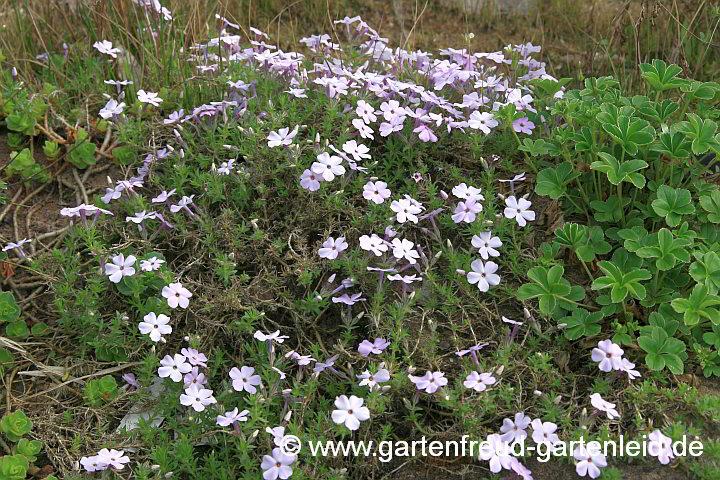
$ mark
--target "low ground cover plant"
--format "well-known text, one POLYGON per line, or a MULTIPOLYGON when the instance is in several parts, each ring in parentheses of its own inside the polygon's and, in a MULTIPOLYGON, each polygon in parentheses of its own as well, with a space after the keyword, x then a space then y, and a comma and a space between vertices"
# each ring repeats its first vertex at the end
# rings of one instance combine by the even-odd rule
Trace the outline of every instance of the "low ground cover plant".
MULTIPOLYGON (((36 159, 39 140, 44 156, 81 176, 107 161, 117 168, 105 189, 61 210, 71 227, 58 248, 25 252, 34 242, 18 239, 4 247, 5 257, 53 279, 52 322, 26 322, 13 294, 0 293, 0 317, 9 339, 42 341, 49 332, 72 340, 72 356, 104 365, 82 384, 82 406, 96 412, 63 461, 66 476, 154 478, 360 478, 393 473, 398 466, 373 458, 289 454, 282 449, 291 434, 301 441, 455 439, 468 435, 490 445, 466 466, 475 477, 535 479, 526 458, 504 451, 503 443, 517 441, 550 446, 566 440, 652 439, 660 446, 644 459, 701 478, 717 478, 718 443, 714 441, 720 398, 677 380, 690 371, 710 379, 720 374, 719 190, 712 175, 720 140, 717 125, 720 84, 689 79, 679 67, 660 60, 640 65, 646 86, 642 94, 631 94, 613 77, 587 78, 579 89, 549 74, 537 46, 527 43, 488 53, 449 48, 430 53, 395 47, 359 17, 334 20, 332 33, 302 37, 303 51, 282 51, 263 30, 244 30, 218 14, 219 34, 167 61, 192 74, 164 85, 148 85, 133 70, 129 54, 112 39, 97 39, 85 58, 65 49, 41 58, 36 73, 45 88, 33 92, 11 69, 3 72, 0 105, 13 154, 4 174, 34 189, 52 179, 36 159), (49 118, 67 99, 52 83, 84 68, 105 96, 49 118), (685 436, 703 440, 706 453, 700 458, 676 456, 670 445, 685 436)), ((622 469, 640 459, 608 457, 578 446, 553 459, 586 478, 622 478, 622 469)), ((171 41, 177 33, 172 12, 156 2, 134 2, 146 16, 147 46, 171 41)), ((22 459, 7 452, 8 478, 26 478, 29 446, 17 444, 22 459)), ((10 364, 18 353, 4 347, 0 353, 10 364)))

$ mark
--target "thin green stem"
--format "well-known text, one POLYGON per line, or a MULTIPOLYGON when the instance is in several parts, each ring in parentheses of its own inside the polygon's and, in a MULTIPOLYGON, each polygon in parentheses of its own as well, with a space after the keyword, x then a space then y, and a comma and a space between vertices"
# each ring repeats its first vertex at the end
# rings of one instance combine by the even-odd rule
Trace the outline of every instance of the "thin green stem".
POLYGON ((594 278, 586 263, 582 260, 580 260, 581 263, 583 267, 591 282, 591 284, 594 280, 594 278))

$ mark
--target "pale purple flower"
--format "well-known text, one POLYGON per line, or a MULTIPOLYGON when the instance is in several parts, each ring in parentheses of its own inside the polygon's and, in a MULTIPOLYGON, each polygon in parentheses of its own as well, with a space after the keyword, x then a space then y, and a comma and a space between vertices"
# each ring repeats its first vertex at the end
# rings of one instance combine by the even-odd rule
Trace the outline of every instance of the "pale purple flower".
POLYGON ((418 223, 418 219, 417 214, 421 213, 422 208, 415 205, 408 199, 393 200, 390 207, 396 214, 396 218, 399 223, 404 223, 409 220, 414 223, 418 223))
POLYGON ((323 176, 317 174, 313 172, 309 169, 305 169, 300 178, 300 183, 301 187, 306 189, 312 192, 319 190, 320 186, 320 182, 324 180, 323 176))
POLYGON ((408 375, 408 377, 416 386, 418 390, 423 390, 427 393, 431 394, 437 391, 441 387, 447 385, 448 379, 444 377, 444 373, 439 371, 433 372, 427 371, 425 375, 421 377, 417 376, 408 375))
POLYGON ((591 456, 587 449, 584 445, 579 445, 574 451, 573 455, 576 461, 576 472, 580 477, 588 476, 593 479, 597 478, 601 473, 601 469, 607 466, 606 457, 599 452, 592 452, 596 454, 591 456))
POLYGON ((107 469, 108 464, 104 463, 101 458, 97 455, 89 457, 83 457, 80 459, 80 463, 87 472, 103 471, 107 469))
POLYGON ((263 475, 264 480, 276 480, 279 478, 282 480, 289 478, 292 474, 292 469, 290 465, 298 458, 294 455, 290 456, 283 453, 279 447, 277 447, 272 450, 272 456, 268 455, 263 456, 261 467, 264 470, 263 475))
POLYGON ((453 221, 456 223, 466 222, 467 223, 475 222, 477 213, 481 212, 483 207, 473 197, 457 204, 455 212, 452 216, 453 221))
POLYGON ((335 424, 344 424, 349 430, 353 431, 358 429, 361 421, 369 420, 370 416, 369 408, 363 406, 364 399, 352 395, 348 398, 346 395, 336 396, 335 405, 337 409, 332 412, 331 417, 335 424))
POLYGON ((491 131, 491 129, 497 127, 499 123, 494 118, 493 114, 486 112, 473 111, 470 116, 468 122, 468 126, 473 129, 479 130, 488 135, 491 131))
POLYGON ((388 247, 386 243, 378 236, 375 234, 370 235, 372 236, 363 235, 359 238, 360 246, 363 250, 373 252, 377 256, 381 256, 383 253, 388 251, 388 247))
POLYGON ((106 193, 100 198, 105 204, 109 204, 113 200, 119 199, 124 191, 124 186, 118 185, 113 188, 106 188, 106 193))
POLYGON ((481 392, 486 390, 487 386, 492 385, 496 383, 496 378, 491 375, 493 374, 488 372, 484 373, 480 373, 475 370, 468 375, 463 383, 463 385, 467 388, 475 390, 477 392, 481 392))
POLYGON ((185 116, 184 109, 180 109, 179 111, 175 111, 170 114, 169 117, 163 120, 163 124, 167 125, 176 123, 182 119, 185 116))
POLYGON ((113 449, 104 448, 99 451, 97 455, 99 464, 103 464, 107 466, 111 466, 115 469, 120 470, 124 469, 125 465, 131 461, 128 456, 124 455, 124 451, 120 451, 113 449))
POLYGON ((532 473, 531 471, 518 461, 516 457, 511 457, 510 464, 510 469, 517 475, 520 480, 533 480, 532 473))
POLYGON ((370 200, 376 204, 382 204, 385 200, 391 196, 391 191, 387 187, 387 183, 382 181, 378 181, 374 182, 370 181, 364 185, 363 190, 363 197, 368 200, 370 200))
POLYGON ((593 348, 591 357, 593 361, 598 362, 598 368, 604 372, 609 372, 612 370, 618 370, 622 368, 622 356, 624 352, 620 347, 609 339, 598 342, 598 347, 593 348))
POLYGON ((112 42, 106 40, 101 40, 103 41, 98 41, 93 44, 93 47, 101 53, 108 55, 114 58, 117 58, 117 55, 122 51, 118 48, 112 48, 112 42))
POLYGON ((418 252, 414 248, 414 243, 406 239, 401 239, 396 238, 392 240, 393 256, 398 259, 405 259, 411 264, 415 264, 420 257, 418 252))
POLYGON ((198 350, 191 348, 183 348, 180 353, 185 356, 191 365, 198 366, 207 367, 206 361, 208 360, 205 354, 198 351, 198 350))
POLYGON ((144 220, 149 219, 156 219, 156 212, 149 212, 149 213, 145 210, 135 213, 135 214, 134 216, 126 216, 126 222, 132 222, 137 224, 141 224, 144 220))
POLYGON ((419 277, 415 274, 409 275, 405 275, 396 274, 392 275, 388 275, 388 280, 393 281, 401 281, 405 284, 411 284, 417 281, 422 281, 422 277, 419 277))
POLYGON ((367 385, 371 391, 374 389, 380 389, 380 386, 378 384, 386 382, 390 380, 390 372, 386 369, 379 369, 375 374, 371 374, 369 370, 365 370, 361 375, 356 375, 357 378, 361 380, 359 385, 363 386, 367 385))
POLYGON ((296 361, 297 361, 298 365, 304 366, 309 364, 313 361, 317 361, 310 355, 301 355, 294 351, 290 351, 284 356, 287 358, 291 358, 296 361))
POLYGON ((320 373, 325 370, 333 367, 335 362, 340 355, 335 355, 322 362, 317 361, 313 370, 314 373, 320 373))
POLYGON ((222 162, 220 167, 216 169, 216 173, 219 175, 230 175, 231 172, 233 168, 234 160, 233 161, 232 159, 225 162, 222 162))
POLYGON ((630 362, 628 359, 624 358, 620 361, 622 362, 619 370, 623 371, 627 373, 630 380, 642 377, 639 371, 635 370, 635 364, 630 362))
POLYGON ((290 88, 289 90, 285 91, 284 92, 284 93, 288 93, 292 95, 297 98, 308 98, 307 94, 305 94, 305 89, 299 88, 290 88))
POLYGON ((154 256, 148 259, 140 261, 140 267, 142 271, 148 272, 158 270, 164 262, 166 261, 154 256))
POLYGON ((535 128, 535 124, 526 117, 522 117, 513 121, 512 124, 513 129, 515 132, 528 134, 528 135, 532 134, 532 130, 535 128))
POLYGON ((389 121, 398 116, 402 116, 406 113, 404 108, 400 106, 399 102, 395 100, 390 100, 381 104, 380 109, 382 113, 385 120, 389 121))
POLYGON ((202 386, 207 383, 207 379, 204 373, 200 372, 198 366, 194 366, 191 371, 184 375, 183 381, 185 388, 194 385, 202 386))
POLYGON ((120 86, 125 86, 134 84, 134 82, 129 80, 121 80, 121 81, 110 79, 112 80, 104 80, 104 83, 109 85, 120 86))
POLYGON ((61 215, 73 218, 76 217, 86 217, 92 214, 97 214, 101 213, 105 214, 114 215, 110 211, 95 206, 95 205, 82 204, 75 207, 66 207, 60 210, 61 215))
POLYGON ((170 210, 172 213, 176 213, 183 209, 187 211, 192 217, 195 214, 189 209, 189 205, 193 204, 193 199, 195 195, 189 196, 183 196, 179 202, 178 200, 178 204, 172 205, 170 206, 170 210))
POLYGON ((435 134, 432 129, 431 129, 425 124, 421 124, 414 128, 413 132, 418 134, 418 138, 422 141, 427 143, 428 142, 437 142, 438 138, 435 134))
POLYGON ((159 106, 163 99, 158 97, 158 93, 154 92, 147 92, 141 89, 137 91, 137 99, 142 103, 147 103, 155 106, 159 106))
POLYGON ((364 123, 362 119, 357 118, 352 120, 352 125, 357 129, 359 134, 361 138, 373 140, 374 138, 374 133, 373 129, 364 123))
POLYGON ((490 286, 494 286, 500 284, 500 276, 495 273, 498 269, 498 265, 492 261, 485 263, 478 259, 476 259, 471 264, 472 272, 467 272, 467 279, 470 284, 477 284, 480 291, 487 292, 490 286))
POLYGON ((615 408, 616 404, 608 402, 603 399, 599 393, 595 393, 590 395, 591 403, 595 408, 602 412, 606 413, 607 417, 611 420, 621 416, 615 408))
POLYGON ((666 465, 675 457, 672 447, 672 439, 661 432, 661 431, 657 429, 648 435, 649 440, 648 451, 649 455, 657 457, 661 464, 666 465))
POLYGON ((31 239, 24 238, 16 243, 14 242, 10 242, 2 248, 3 253, 4 252, 17 249, 20 257, 25 257, 25 253, 22 246, 33 241, 31 239))
POLYGON ((423 177, 421 173, 420 172, 416 172, 411 175, 411 179, 417 183, 420 183, 423 179, 423 177))
POLYGON ((185 389, 185 393, 180 395, 180 403, 185 406, 191 406, 195 411, 199 412, 204 411, 206 406, 216 403, 216 399, 213 397, 213 390, 202 388, 194 384, 185 389))
POLYGON ((278 343, 283 343, 285 339, 290 337, 285 335, 280 335, 280 331, 278 330, 269 334, 265 334, 259 330, 254 333, 254 338, 260 341, 275 341, 278 343))
POLYGON ((113 116, 122 114, 125 106, 125 102, 119 103, 114 99, 110 99, 106 104, 99 112, 100 118, 107 119, 113 117, 113 116))
POLYGON ((361 297, 361 293, 351 295, 345 294, 338 297, 332 297, 332 303, 342 303, 351 306, 360 301, 365 301, 365 299, 361 297))
POLYGON ((250 413, 249 410, 243 410, 242 412, 238 412, 239 409, 237 407, 232 410, 216 417, 216 425, 225 427, 232 425, 237 422, 245 422, 248 420, 247 415, 250 413))
POLYGON ((512 443, 516 441, 523 441, 527 436, 526 428, 531 424, 531 419, 522 412, 515 413, 514 419, 506 418, 503 420, 503 424, 500 430, 502 440, 508 443, 512 443))
POLYGON ((172 331, 172 327, 168 325, 169 317, 163 314, 157 315, 152 311, 143 317, 144 321, 139 323, 138 327, 141 334, 149 334, 150 339, 154 342, 160 341, 163 335, 169 335, 172 331))
POLYGON ((481 193, 481 189, 471 186, 466 185, 464 182, 452 188, 453 195, 461 199, 466 200, 473 199, 477 201, 480 200, 484 200, 484 197, 481 193))
POLYGON ((510 455, 510 450, 507 446, 507 443, 497 434, 492 434, 487 437, 486 443, 481 446, 479 457, 483 460, 488 461, 491 472, 496 473, 500 472, 503 468, 509 470, 511 469, 514 457, 510 455))
POLYGON ((238 392, 246 391, 251 394, 255 394, 257 391, 256 387, 262 384, 262 380, 260 375, 254 375, 255 369, 252 367, 242 366, 239 370, 236 366, 230 370, 229 375, 232 380, 233 389, 238 392))
POLYGON ((523 198, 516 199, 516 196, 510 196, 505 199, 506 207, 504 210, 504 216, 509 219, 515 219, 520 227, 524 227, 528 221, 535 221, 535 212, 530 210, 531 202, 523 198))
POLYGON ((486 260, 490 257, 497 257, 501 254, 496 249, 502 246, 502 242, 497 236, 493 237, 491 232, 482 232, 478 235, 473 235, 471 242, 472 246, 479 249, 479 253, 484 260, 486 260))
POLYGON ((161 367, 158 368, 158 376, 162 378, 170 377, 173 382, 180 382, 183 378, 183 374, 190 372, 192 370, 192 366, 186 362, 186 357, 180 354, 176 354, 172 357, 167 355, 160 361, 161 367))
POLYGON ((461 357, 468 354, 469 353, 478 351, 489 345, 486 343, 480 343, 473 346, 468 349, 461 350, 454 353, 458 356, 461 357))
POLYGON ((382 122, 379 128, 379 132, 382 137, 386 137, 395 132, 402 131, 404 124, 405 116, 398 116, 393 118, 388 122, 382 122))
POLYGON ((299 130, 299 125, 290 131, 289 127, 281 128, 277 132, 273 131, 270 132, 267 138, 268 142, 268 147, 285 146, 292 144, 294 138, 299 130))
POLYGON ((505 323, 512 324, 510 325, 516 326, 520 326, 524 324, 524 322, 512 320, 504 316, 501 316, 501 320, 505 323))
POLYGON ((249 30, 254 34, 255 34, 258 39, 262 37, 263 38, 269 39, 269 36, 265 33, 254 27, 249 27, 249 30))
POLYGON ((166 202, 169 198, 170 197, 175 194, 175 189, 173 189, 169 191, 164 191, 160 193, 157 197, 152 198, 151 201, 153 203, 162 203, 166 202))
POLYGON ((501 179, 498 181, 505 183, 513 183, 523 181, 527 178, 526 177, 525 172, 519 173, 521 174, 516 175, 511 179, 501 179))
POLYGON ((104 266, 105 274, 109 276, 109 280, 114 283, 119 283, 125 276, 131 276, 135 274, 135 268, 132 268, 136 261, 136 257, 130 254, 127 258, 122 254, 118 254, 112 258, 112 263, 106 263, 104 266))
POLYGON ((363 356, 367 356, 372 353, 373 354, 381 354, 383 350, 387 348, 391 344, 383 338, 376 338, 372 343, 367 340, 363 340, 358 347, 358 352, 363 356))
POLYGON ((337 239, 330 237, 323 243, 323 247, 318 250, 318 255, 322 258, 326 258, 330 260, 336 259, 338 257, 339 253, 347 249, 348 245, 345 241, 344 237, 338 237, 337 239))
POLYGON ((533 430, 532 434, 532 438, 535 443, 540 444, 553 445, 559 441, 559 436, 555 433, 557 429, 557 424, 550 422, 544 422, 540 419, 534 419, 531 424, 533 430))
POLYGON ((342 149, 345 153, 351 155, 355 161, 361 161, 364 159, 371 159, 371 155, 369 153, 369 148, 362 144, 358 144, 354 139, 344 143, 342 149))
POLYGON ((363 100, 359 100, 356 107, 355 112, 362 120, 366 124, 374 123, 377 119, 374 108, 369 104, 363 100))
POLYGON ((187 309, 189 305, 189 298, 192 297, 192 293, 188 289, 184 288, 180 282, 175 283, 171 283, 167 286, 163 287, 162 292, 162 296, 167 299, 168 305, 171 308, 177 308, 178 306, 184 309, 187 309))
POLYGON ((335 155, 331 156, 326 151, 317 156, 317 161, 312 164, 311 167, 312 172, 322 176, 326 182, 334 180, 335 176, 343 175, 345 173, 345 169, 341 164, 343 160, 341 157, 335 155))
POLYGON ((121 376, 122 380, 124 380, 128 385, 132 389, 140 389, 141 385, 137 382, 135 375, 132 373, 126 373, 121 376))

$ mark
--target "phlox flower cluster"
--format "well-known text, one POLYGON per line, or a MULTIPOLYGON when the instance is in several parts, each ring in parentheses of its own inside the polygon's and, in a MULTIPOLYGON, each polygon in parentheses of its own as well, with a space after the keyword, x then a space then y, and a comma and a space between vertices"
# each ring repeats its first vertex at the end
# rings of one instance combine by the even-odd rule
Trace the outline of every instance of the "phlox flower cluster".
MULTIPOLYGON (((343 190, 354 175, 363 187, 356 200, 386 214, 390 224, 383 232, 365 232, 356 240, 339 232, 322 238, 316 254, 329 266, 357 244, 375 264, 367 268, 403 289, 421 280, 431 264, 429 248, 422 235, 439 234, 435 217, 442 214, 460 227, 484 221, 496 198, 485 198, 480 188, 461 182, 440 197, 449 205, 427 212, 433 200, 398 192, 384 179, 373 176, 372 141, 396 135, 409 142, 434 143, 456 130, 477 135, 490 135, 503 128, 520 135, 531 135, 543 118, 537 114, 529 80, 554 78, 545 72, 545 64, 532 58, 540 49, 532 44, 512 45, 502 51, 472 53, 464 49, 442 49, 438 58, 426 52, 389 48, 388 41, 358 17, 337 21, 369 62, 355 69, 334 52, 341 50, 330 35, 313 35, 299 41, 324 59, 316 62, 297 52, 286 52, 269 43, 269 35, 251 27, 251 46, 243 45, 243 36, 228 34, 227 29, 239 27, 220 16, 224 26, 221 34, 202 45, 193 45, 189 60, 198 62, 197 75, 218 75, 227 63, 239 63, 284 83, 284 93, 296 102, 323 95, 342 108, 350 139, 334 145, 316 138, 311 156, 304 155, 302 138, 308 126, 270 123, 273 114, 259 113, 262 143, 275 155, 287 156, 298 169, 300 188, 315 193, 333 183, 343 190), (513 76, 506 76, 496 67, 516 63, 523 67, 513 76), (498 112, 510 104, 518 113, 510 122, 498 112), (427 79, 423 85, 400 79, 402 73, 427 79)), ((293 350, 277 355, 288 337, 278 330, 268 333, 258 330, 252 338, 267 345, 268 365, 234 365, 222 376, 231 399, 263 398, 275 394, 284 396, 287 407, 292 396, 289 368, 315 376, 344 375, 339 353, 319 360, 293 350)), ((226 95, 219 101, 172 113, 162 122, 183 148, 168 146, 148 155, 133 177, 111 183, 100 200, 106 205, 121 198, 139 196, 155 163, 174 155, 183 158, 187 145, 180 132, 186 122, 196 127, 240 118, 247 113, 249 101, 256 97, 255 83, 235 78, 226 82, 226 95)), ((211 382, 208 356, 189 347, 163 355, 157 370, 158 377, 183 385, 178 400, 193 415, 207 410, 213 414, 217 426, 239 430, 251 415, 251 410, 219 406, 211 382)), ((480 455, 494 474, 505 470, 527 480, 532 473, 502 447, 506 444, 531 438, 535 443, 553 445, 559 441, 557 424, 518 412, 487 438, 492 448, 480 455)), ((503 241, 489 229, 471 236, 471 251, 479 256, 470 262, 470 272, 457 271, 482 292, 499 285, 503 241)), ((150 200, 153 210, 146 209, 125 217, 126 222, 142 228, 160 220, 158 229, 175 228, 164 216, 181 215, 192 219, 204 213, 194 204, 194 197, 171 190, 161 192, 150 200)), ((118 285, 127 277, 156 274, 165 262, 156 255, 139 261, 134 254, 117 253, 102 266, 110 282, 118 285)), ((260 463, 264 480, 289 479, 298 456, 282 453, 285 425, 266 429, 273 439, 260 463)), ((341 429, 357 431, 372 415, 364 397, 338 394, 327 416, 341 429)), ((463 395, 485 395, 501 381, 502 368, 484 371, 476 356, 488 344, 478 344, 455 354, 464 363, 470 354, 478 369, 466 370, 463 395)), ((619 346, 605 339, 591 353, 601 372, 624 371, 632 379, 640 376, 619 346)), ((369 363, 351 372, 372 397, 388 391, 394 363, 369 363)), ((536 219, 530 199, 515 195, 514 183, 526 179, 523 173, 508 181, 513 194, 504 198, 503 219, 522 228, 536 219)), ((348 292, 357 283, 349 277, 336 284, 333 273, 320 293, 347 311, 364 300, 362 292, 348 292)), ((149 311, 138 324, 138 330, 159 348, 174 331, 169 315, 149 311)), ((440 370, 432 369, 419 376, 411 366, 407 375, 417 395, 445 393, 450 379, 440 370)), ((80 459, 84 469, 91 472, 111 468, 122 470, 129 460, 123 451, 103 449, 94 456, 80 459)), ((573 453, 578 475, 596 478, 607 464, 605 457, 578 447, 573 453)), ((118 92, 98 113, 104 120, 122 120, 127 81, 107 80, 118 92)), ((181 282, 171 282, 160 291, 170 309, 188 309, 193 295, 181 282)), ((368 360, 384 353, 392 344, 384 338, 364 339, 357 347, 357 355, 368 360)), ((109 210, 84 204, 60 212, 73 220, 112 214, 109 210)), ((596 393, 589 396, 592 407, 612 421, 620 416, 615 406, 596 393)), ((172 14, 155 0, 133 0, 156 18, 172 22, 172 14)), ((144 108, 159 107, 164 100, 157 93, 138 89, 134 94, 144 108)), ((665 464, 673 458, 668 439, 658 429, 650 435, 662 446, 657 456, 665 464)), ((211 172, 223 177, 239 170, 235 158, 220 162, 211 172)), ((115 59, 123 51, 105 39, 93 47, 102 54, 115 59)), ((418 171, 411 178, 421 187, 431 179, 418 171)), ((141 388, 133 376, 126 376, 133 388, 141 388)), ((23 241, 3 248, 22 250, 23 241)), ((516 327, 523 323, 502 318, 516 327)), ((288 409, 284 422, 288 423, 292 410, 288 409)))

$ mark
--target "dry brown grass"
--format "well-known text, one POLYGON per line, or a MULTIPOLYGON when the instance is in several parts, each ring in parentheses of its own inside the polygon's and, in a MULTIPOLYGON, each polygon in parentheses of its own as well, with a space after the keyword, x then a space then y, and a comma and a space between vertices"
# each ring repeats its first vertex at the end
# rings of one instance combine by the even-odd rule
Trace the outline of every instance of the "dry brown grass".
MULTIPOLYGON (((660 58, 679 64, 698 79, 714 79, 720 71, 720 42, 714 40, 720 17, 713 14, 713 2, 706 0, 594 0, 587 2, 572 0, 542 0, 525 15, 511 15, 487 5, 475 11, 454 7, 445 0, 348 0, 340 1, 314 0, 196 0, 166 0, 166 4, 183 26, 184 47, 218 33, 219 22, 215 18, 216 12, 246 28, 251 25, 266 30, 282 48, 293 48, 301 37, 309 34, 332 31, 332 20, 347 16, 360 15, 396 45, 429 50, 448 46, 485 51, 501 48, 509 43, 532 42, 543 46, 552 71, 559 75, 576 77, 613 74, 625 80, 635 75, 638 63, 660 58), (474 38, 469 42, 465 36, 473 32, 474 38)), ((60 50, 61 44, 122 36, 124 45, 140 45, 134 26, 143 21, 131 0, 10 0, 0 11, 0 21, 7 35, 1 35, 0 46, 14 62, 30 62, 35 55, 49 49, 60 50)))

